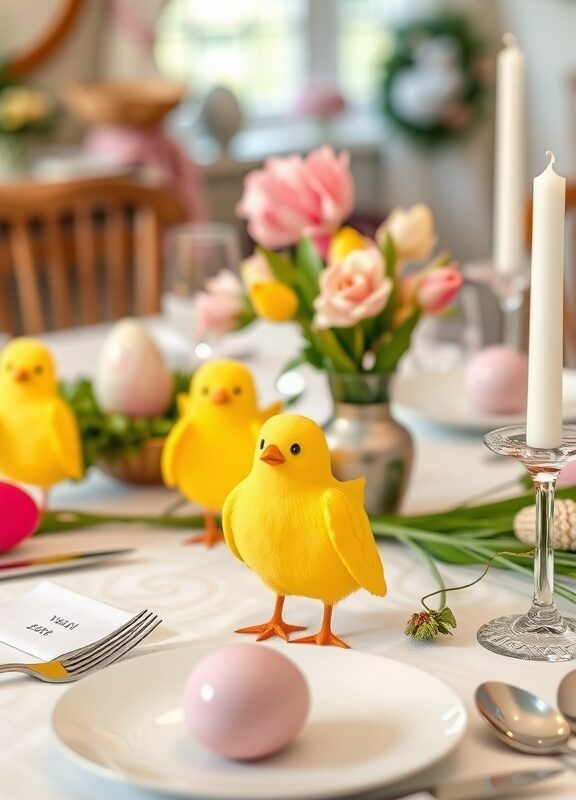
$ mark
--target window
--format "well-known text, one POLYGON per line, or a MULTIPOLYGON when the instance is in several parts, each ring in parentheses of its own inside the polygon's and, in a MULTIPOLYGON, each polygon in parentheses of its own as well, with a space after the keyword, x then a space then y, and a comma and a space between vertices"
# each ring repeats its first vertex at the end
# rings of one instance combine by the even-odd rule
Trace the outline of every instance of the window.
POLYGON ((319 75, 333 79, 352 103, 361 104, 369 103, 376 95, 379 67, 390 45, 383 13, 391 0, 169 0, 158 24, 156 43, 156 57, 160 70, 165 76, 186 82, 194 94, 201 95, 213 85, 226 85, 236 93, 247 113, 255 115, 285 113, 293 98, 309 76, 319 75))

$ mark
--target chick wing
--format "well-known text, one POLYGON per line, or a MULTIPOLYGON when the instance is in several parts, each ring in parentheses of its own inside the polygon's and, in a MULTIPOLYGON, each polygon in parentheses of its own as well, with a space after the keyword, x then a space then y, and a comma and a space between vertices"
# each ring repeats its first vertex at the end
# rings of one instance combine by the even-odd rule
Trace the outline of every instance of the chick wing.
POLYGON ((387 591, 382 564, 374 539, 366 512, 355 496, 358 492, 354 486, 354 494, 349 495, 339 488, 331 488, 324 491, 322 498, 324 519, 331 542, 343 564, 360 586, 375 595, 384 596, 387 591))

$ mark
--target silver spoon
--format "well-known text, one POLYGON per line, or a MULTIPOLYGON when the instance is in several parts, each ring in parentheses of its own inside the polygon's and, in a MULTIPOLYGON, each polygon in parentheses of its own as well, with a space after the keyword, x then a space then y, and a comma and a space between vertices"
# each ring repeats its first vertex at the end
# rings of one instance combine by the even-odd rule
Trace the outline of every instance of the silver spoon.
POLYGON ((571 734, 568 721, 560 712, 532 693, 505 683, 497 682, 487 682, 480 685, 476 691, 475 698, 478 710, 497 736, 508 745, 522 752, 535 755, 546 755, 563 754, 576 755, 576 750, 566 746, 571 734))
POLYGON ((557 702, 560 710, 567 720, 572 731, 576 735, 576 670, 573 670, 564 677, 559 686, 557 694, 557 702))

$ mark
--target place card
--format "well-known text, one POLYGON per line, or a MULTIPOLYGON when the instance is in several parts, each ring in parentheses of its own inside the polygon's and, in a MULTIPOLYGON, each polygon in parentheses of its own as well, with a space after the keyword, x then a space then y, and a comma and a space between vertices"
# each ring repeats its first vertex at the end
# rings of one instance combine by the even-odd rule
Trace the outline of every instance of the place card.
POLYGON ((69 590, 46 579, 26 593, 15 599, 0 604, 0 641, 23 652, 43 660, 49 660, 69 651, 89 644, 109 634, 129 620, 133 614, 69 590))

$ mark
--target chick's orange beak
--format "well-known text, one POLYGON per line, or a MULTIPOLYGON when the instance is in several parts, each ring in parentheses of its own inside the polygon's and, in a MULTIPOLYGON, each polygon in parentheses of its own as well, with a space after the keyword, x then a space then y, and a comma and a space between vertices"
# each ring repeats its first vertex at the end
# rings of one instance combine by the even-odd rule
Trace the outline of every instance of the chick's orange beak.
POLYGON ((229 402, 230 396, 226 390, 222 389, 218 389, 211 393, 211 399, 214 404, 220 405, 229 402))
POLYGON ((19 382, 27 382, 30 378, 30 374, 28 370, 21 368, 17 368, 13 375, 14 381, 19 382))
POLYGON ((268 464, 273 465, 279 465, 285 462, 285 459, 280 450, 276 445, 270 443, 266 448, 260 457, 260 459, 268 464))

